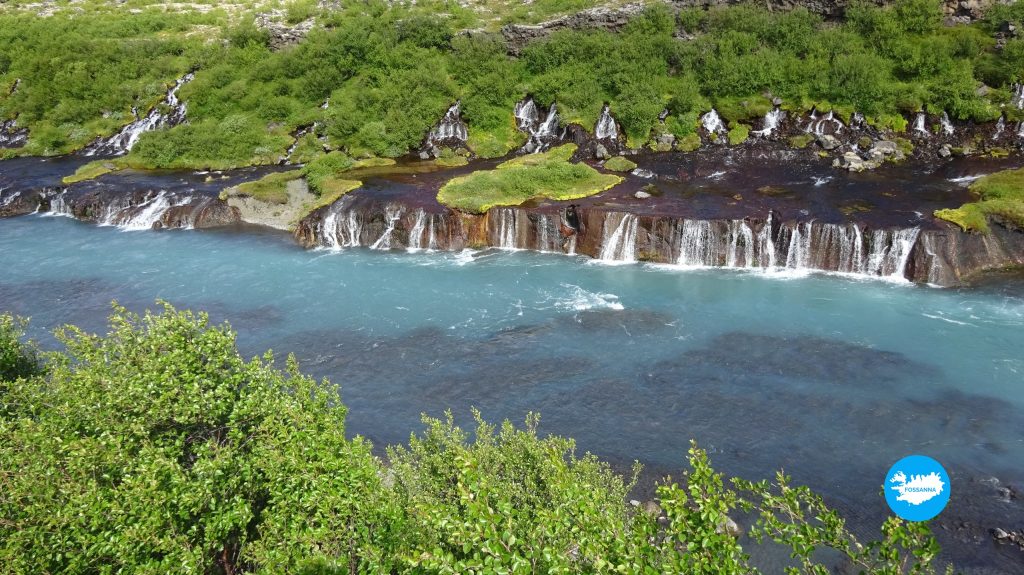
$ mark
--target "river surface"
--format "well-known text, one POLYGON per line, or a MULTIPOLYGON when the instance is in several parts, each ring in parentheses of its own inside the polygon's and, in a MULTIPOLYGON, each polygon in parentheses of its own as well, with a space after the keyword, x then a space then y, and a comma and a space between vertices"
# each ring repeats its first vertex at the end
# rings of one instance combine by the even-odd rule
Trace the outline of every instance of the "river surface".
POLYGON ((888 512, 879 489, 892 462, 915 452, 937 458, 951 472, 953 496, 936 529, 948 556, 967 572, 1022 572, 1024 552, 992 543, 988 529, 1024 527, 1024 438, 1024 278, 1006 277, 972 289, 940 289, 835 276, 600 264, 583 258, 522 252, 430 253, 301 250, 287 235, 256 228, 214 231, 127 232, 59 217, 32 215, 0 221, 0 309, 32 317, 32 334, 48 346, 56 345, 48 331, 64 322, 101 332, 112 299, 138 312, 160 298, 232 322, 244 355, 295 352, 304 371, 337 382, 349 409, 349 433, 368 436, 378 447, 407 440, 423 413, 438 416, 450 408, 460 422, 471 423, 470 407, 479 408, 487 419, 521 421, 529 410, 542 413, 541 431, 576 437, 580 450, 591 451, 624 468, 635 458, 647 465, 647 483, 664 474, 679 475, 691 437, 708 450, 717 469, 751 479, 767 478, 780 468, 825 495, 864 536, 872 536, 888 512))

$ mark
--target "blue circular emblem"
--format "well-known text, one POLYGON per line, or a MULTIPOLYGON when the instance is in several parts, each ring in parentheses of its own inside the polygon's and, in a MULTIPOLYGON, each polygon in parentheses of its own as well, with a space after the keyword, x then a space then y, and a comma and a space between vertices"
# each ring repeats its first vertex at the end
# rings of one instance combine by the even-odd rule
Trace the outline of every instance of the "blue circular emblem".
POLYGON ((911 455, 900 460, 891 467, 885 479, 884 492, 887 503, 894 513, 901 518, 910 521, 924 521, 934 518, 944 509, 950 499, 950 482, 947 472, 937 461, 929 457, 920 455, 911 455))

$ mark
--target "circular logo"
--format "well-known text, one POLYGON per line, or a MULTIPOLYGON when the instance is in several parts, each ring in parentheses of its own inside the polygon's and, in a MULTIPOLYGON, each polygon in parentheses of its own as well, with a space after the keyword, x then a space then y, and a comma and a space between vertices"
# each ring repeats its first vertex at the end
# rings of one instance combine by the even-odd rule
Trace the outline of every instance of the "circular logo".
POLYGON ((893 465, 886 476, 884 489, 886 501, 894 513, 901 518, 910 521, 924 521, 934 518, 944 509, 950 499, 950 481, 945 469, 935 460, 929 457, 920 455, 911 455, 900 460, 893 465))

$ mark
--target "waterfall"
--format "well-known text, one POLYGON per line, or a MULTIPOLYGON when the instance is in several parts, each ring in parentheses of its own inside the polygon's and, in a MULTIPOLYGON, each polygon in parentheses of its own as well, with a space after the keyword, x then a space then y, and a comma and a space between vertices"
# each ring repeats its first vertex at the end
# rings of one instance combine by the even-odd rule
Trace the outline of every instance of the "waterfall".
POLYGON ((435 231, 435 227, 434 218, 432 214, 429 219, 428 230, 428 243, 427 248, 430 252, 437 249, 437 239, 435 231))
POLYGON ((1001 115, 998 120, 995 127, 994 133, 992 137, 993 140, 998 140, 1005 131, 1006 124, 1005 119, 1005 115, 1001 115))
POLYGON ((528 98, 514 105, 514 115, 516 119, 518 128, 524 131, 530 131, 539 121, 539 114, 534 101, 532 98, 528 98))
POLYGON ((701 117, 701 123, 705 130, 709 134, 723 134, 727 132, 726 126, 715 109, 712 109, 701 117))
POLYGON ((463 144, 468 140, 468 132, 467 127, 461 118, 461 104, 458 100, 456 103, 452 104, 438 123, 430 132, 427 137, 426 146, 440 145, 456 142, 463 144))
POLYGON ((60 216, 74 218, 74 214, 66 199, 67 190, 63 190, 50 199, 50 207, 48 211, 45 215, 54 216, 60 216))
POLYGON ((402 207, 389 205, 385 209, 385 218, 388 222, 382 235, 369 247, 374 250, 391 250, 391 245, 392 235, 399 220, 402 214, 402 207))
POLYGON ((811 246, 813 235, 813 222, 797 223, 790 231, 790 240, 785 267, 792 269, 801 270, 809 268, 809 264, 811 260, 811 246))
POLYGON ((0 188, 0 208, 6 207, 10 205, 20 196, 20 192, 14 192, 11 194, 3 197, 3 192, 7 190, 7 188, 0 188))
POLYGON ((680 241, 679 256, 676 263, 680 265, 698 267, 718 265, 717 259, 715 235, 712 231, 712 222, 705 220, 684 220, 680 228, 680 241))
POLYGON ((549 251, 554 251, 550 249, 549 235, 550 218, 545 214, 540 214, 537 219, 537 249, 542 252, 549 251))
POLYGON ((940 118, 940 124, 943 131, 947 136, 952 136, 954 133, 954 128, 951 122, 947 113, 943 111, 940 118))
POLYGON ((616 124, 614 119, 611 115, 609 105, 605 104, 595 128, 595 135, 596 139, 601 140, 609 139, 613 140, 618 138, 618 133, 616 124))
POLYGON ((599 259, 605 261, 632 262, 636 261, 635 245, 638 228, 638 218, 633 214, 618 214, 621 219, 609 235, 610 223, 613 218, 609 213, 604 219, 603 232, 603 239, 599 259))
POLYGON ((122 221, 118 227, 123 230, 130 231, 150 230, 161 217, 168 208, 173 207, 166 191, 161 191, 154 196, 138 206, 138 211, 128 215, 126 219, 122 221))
POLYGON ((1016 131, 1018 139, 1024 139, 1024 121, 1018 123, 1017 129, 1016 131))
POLYGON ((16 119, 11 119, 4 121, 0 121, 0 148, 18 148, 22 147, 27 143, 29 133, 27 128, 18 128, 16 119))
POLYGON ((756 136, 765 137, 772 135, 779 127, 781 123, 786 117, 786 112, 777 106, 765 114, 762 129, 751 132, 756 136))
POLYGON ((913 131, 921 133, 927 136, 928 132, 926 128, 926 117, 924 112, 920 112, 916 115, 913 126, 913 131))
POLYGON ((844 126, 841 120, 837 118, 832 110, 828 111, 823 117, 819 118, 816 110, 813 109, 809 115, 809 121, 804 131, 807 133, 812 133, 818 136, 837 133, 841 132, 844 126))
POLYGON ((349 204, 349 198, 344 198, 329 208, 320 224, 321 245, 338 251, 344 247, 356 247, 360 246, 361 223, 358 219, 356 211, 346 209, 349 204))
POLYGON ((500 249, 509 250, 517 250, 518 246, 517 242, 518 238, 518 211, 514 208, 497 208, 490 213, 498 215, 497 245, 500 249))
POLYGON ((1024 84, 1017 83, 1012 86, 1012 92, 1011 105, 1019 110, 1024 109, 1024 84))
POLYGON ((106 155, 121 155, 130 151, 143 133, 165 126, 172 126, 185 122, 187 104, 178 100, 177 93, 181 86, 194 78, 194 73, 189 73, 176 81, 174 85, 167 93, 160 105, 155 106, 142 118, 138 117, 137 111, 133 107, 133 112, 136 116, 136 120, 123 127, 120 131, 106 139, 99 139, 85 148, 84 153, 87 157, 99 154, 106 155), (169 109, 166 113, 162 111, 161 105, 169 109))
POLYGON ((729 227, 729 231, 728 248, 726 258, 726 266, 731 267, 746 267, 750 268, 755 266, 754 246, 754 237, 753 232, 749 225, 745 222, 740 220, 731 220, 729 227), (739 258, 740 254, 740 247, 743 251, 743 257, 742 264, 739 258))
POLYGON ((924 234, 921 238, 923 248, 928 257, 929 267, 926 282, 930 285, 935 286, 940 285, 940 277, 943 269, 938 251, 935 244, 934 234, 924 234))
POLYGON ((413 226, 409 233, 408 244, 408 251, 413 252, 422 250, 422 239, 426 225, 427 215, 423 209, 419 209, 416 214, 416 218, 413 226))
POLYGON ((514 111, 518 128, 529 135, 528 141, 520 151, 531 153, 543 152, 564 137, 565 131, 559 129, 559 119, 556 104, 552 103, 545 118, 542 122, 536 105, 532 98, 528 97, 526 99, 516 104, 514 111))
POLYGON ((850 124, 850 128, 855 130, 864 128, 866 124, 866 119, 864 115, 860 112, 855 112, 851 118, 850 124))
POLYGON ((756 238, 758 251, 760 255, 760 263, 761 267, 770 267, 774 268, 776 265, 776 247, 773 234, 773 219, 774 213, 770 210, 766 221, 762 227, 756 238))

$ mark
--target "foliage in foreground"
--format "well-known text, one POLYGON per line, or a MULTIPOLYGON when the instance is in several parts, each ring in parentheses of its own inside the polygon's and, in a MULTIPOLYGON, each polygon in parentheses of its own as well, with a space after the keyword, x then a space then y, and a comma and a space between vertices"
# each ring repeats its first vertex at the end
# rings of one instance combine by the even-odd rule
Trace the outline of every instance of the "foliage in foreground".
POLYGON ((437 197, 439 203, 468 212, 482 213, 496 206, 519 205, 530 199, 572 200, 590 196, 608 189, 622 181, 621 177, 610 174, 603 174, 583 163, 569 163, 569 159, 576 150, 576 145, 567 144, 541 154, 520 157, 501 163, 493 170, 480 170, 464 176, 454 178, 442 186, 437 197))
POLYGON ((656 489, 663 510, 638 510, 624 502, 636 479, 628 482, 592 455, 576 456, 573 440, 537 435, 538 417, 530 415, 523 428, 488 425, 479 415, 472 438, 451 420, 424 419, 426 430, 404 446, 389 448, 386 462, 373 455, 366 440, 345 438, 345 410, 335 386, 302 376, 290 357, 284 372, 275 368, 271 354, 245 362, 238 354, 229 326, 211 327, 206 316, 177 311, 165 304, 162 312, 139 317, 115 306, 107 336, 91 335, 69 326, 57 332, 67 351, 50 354, 43 373, 31 347, 21 342, 21 322, 0 315, 0 560, 7 573, 508 573, 747 574, 756 572, 729 525, 729 515, 740 509, 760 515, 750 532, 758 542, 766 537, 793 549, 793 573, 827 573, 829 568, 815 560, 816 549, 835 548, 857 569, 878 574, 931 573, 937 547, 927 526, 888 519, 878 542, 860 544, 819 497, 780 474, 773 483, 735 480, 730 488, 710 466, 706 453, 692 444, 683 484, 667 482, 656 489))
POLYGON ((1018 228, 1024 228, 1024 169, 1002 171, 980 178, 970 186, 971 193, 978 198, 976 201, 968 203, 956 208, 936 210, 934 216, 959 225, 963 230, 985 233, 989 232, 988 218, 991 216, 1018 228))

